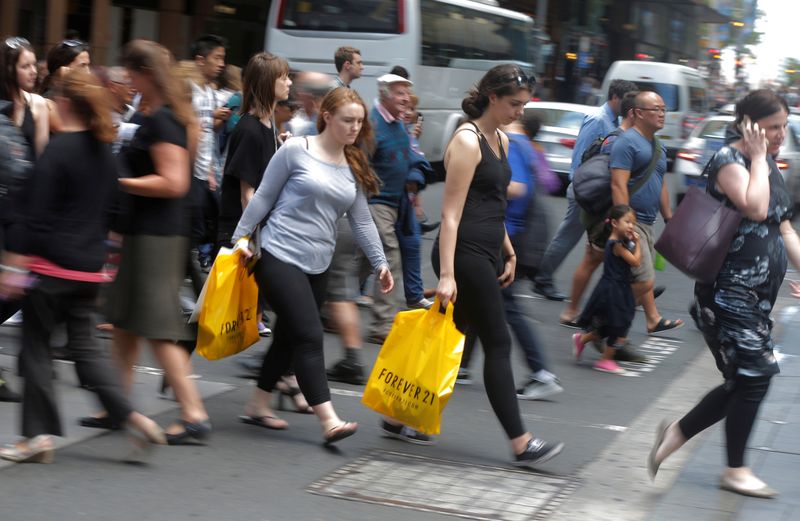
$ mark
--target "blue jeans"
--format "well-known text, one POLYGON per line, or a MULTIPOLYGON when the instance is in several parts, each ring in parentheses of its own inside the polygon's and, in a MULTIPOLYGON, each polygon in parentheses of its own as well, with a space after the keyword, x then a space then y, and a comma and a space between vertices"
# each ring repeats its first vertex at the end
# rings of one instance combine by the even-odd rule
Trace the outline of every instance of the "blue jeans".
POLYGON ((536 285, 547 286, 553 284, 553 274, 584 234, 585 228, 580 219, 580 207, 575 200, 572 184, 567 187, 566 195, 568 204, 566 213, 555 235, 549 244, 540 262, 534 281, 536 285))
MULTIPOLYGON (((543 350, 543 345, 538 336, 517 302, 513 295, 512 286, 501 290, 503 301, 506 321, 510 327, 517 341, 522 348, 528 365, 532 373, 536 373, 543 369, 547 371, 547 362, 543 350)), ((461 367, 468 368, 477 338, 476 334, 468 327, 462 358, 461 367)))
POLYGON ((404 235, 403 224, 399 219, 395 226, 396 234, 400 249, 404 291, 407 304, 412 304, 418 302, 424 298, 424 288, 421 273, 421 229, 413 208, 410 204, 406 211, 408 212, 407 219, 413 233, 409 235, 404 235))

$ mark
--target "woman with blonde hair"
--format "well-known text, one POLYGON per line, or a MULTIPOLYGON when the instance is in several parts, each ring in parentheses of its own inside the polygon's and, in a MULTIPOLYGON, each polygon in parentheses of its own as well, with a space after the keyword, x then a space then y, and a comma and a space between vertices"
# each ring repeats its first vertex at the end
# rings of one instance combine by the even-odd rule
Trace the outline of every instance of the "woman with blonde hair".
POLYGON ((288 423, 276 417, 270 406, 271 393, 287 369, 293 364, 300 388, 320 421, 326 446, 356 433, 357 424, 343 421, 337 416, 332 404, 326 376, 323 351, 323 330, 319 311, 326 294, 327 275, 336 242, 337 221, 346 214, 356 240, 369 259, 385 292, 390 292, 394 285, 376 228, 367 205, 367 196, 378 192, 378 179, 370 168, 365 152, 372 140, 371 128, 366 117, 366 107, 356 92, 346 88, 337 88, 327 94, 323 100, 317 125, 318 135, 289 139, 272 158, 252 199, 245 209, 233 235, 236 246, 248 258, 254 254, 248 249, 248 238, 258 224, 264 222, 260 235, 262 248, 255 272, 260 289, 277 316, 274 340, 265 358, 255 390, 245 407, 244 423, 272 429, 286 429, 288 423))
POLYGON ((110 421, 129 426, 142 436, 136 447, 143 447, 144 442, 166 444, 164 433, 152 420, 133 410, 121 387, 105 351, 93 340, 92 314, 101 282, 105 280, 103 270, 108 213, 117 192, 115 161, 110 146, 116 134, 111 119, 110 100, 107 93, 87 71, 76 70, 65 74, 53 96, 63 125, 62 132, 53 137, 37 164, 32 179, 29 203, 22 219, 11 226, 12 246, 4 254, 0 286, 7 297, 25 296, 23 302, 22 346, 20 364, 24 385, 22 424, 23 441, 0 450, 0 457, 14 461, 33 461, 46 463, 52 460, 54 444, 51 436, 62 436, 62 429, 52 382, 53 372, 49 341, 54 328, 63 321, 67 324, 68 340, 66 347, 82 382, 96 393, 108 412, 110 421))
POLYGON ((193 111, 180 80, 173 75, 171 54, 162 46, 151 41, 133 40, 123 50, 122 64, 129 72, 133 87, 141 94, 146 107, 140 127, 131 141, 120 153, 122 164, 128 169, 127 176, 120 179, 120 189, 127 194, 127 213, 119 227, 123 234, 122 259, 109 298, 108 319, 114 326, 114 348, 125 370, 124 385, 129 392, 133 379, 133 366, 138 357, 139 339, 148 339, 181 408, 181 420, 166 429, 169 444, 182 444, 190 439, 201 440, 209 437, 211 426, 199 393, 190 376, 189 354, 177 342, 194 338, 180 310, 179 291, 184 278, 189 241, 188 213, 185 207, 185 196, 189 188, 191 168, 187 137, 197 125, 193 111))

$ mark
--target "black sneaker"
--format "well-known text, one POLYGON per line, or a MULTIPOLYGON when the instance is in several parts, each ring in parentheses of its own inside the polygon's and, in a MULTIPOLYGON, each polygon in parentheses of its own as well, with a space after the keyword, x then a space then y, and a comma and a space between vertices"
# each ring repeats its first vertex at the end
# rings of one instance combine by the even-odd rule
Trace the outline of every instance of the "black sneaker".
POLYGON ((405 441, 413 444, 424 445, 434 445, 434 439, 430 436, 424 434, 404 425, 394 425, 382 419, 381 424, 381 428, 386 436, 405 441))
POLYGON ((473 382, 470 370, 464 368, 460 368, 457 375, 456 384, 467 385, 471 385, 473 382))
POLYGON ((635 350, 628 344, 627 344, 617 349, 614 355, 614 360, 619 361, 637 363, 645 363, 649 360, 643 355, 642 355, 635 350))
POLYGON ((524 452, 515 456, 514 461, 511 463, 516 466, 531 466, 548 461, 559 454, 562 450, 564 446, 564 442, 552 443, 536 438, 531 438, 524 452))
POLYGON ((556 289, 554 285, 550 284, 545 285, 543 284, 534 284, 533 292, 549 300, 556 301, 564 301, 567 297, 565 294, 561 293, 556 289))
POLYGON ((342 359, 331 368, 327 370, 328 380, 356 385, 364 385, 365 383, 364 370, 362 364, 350 361, 346 359, 342 359))

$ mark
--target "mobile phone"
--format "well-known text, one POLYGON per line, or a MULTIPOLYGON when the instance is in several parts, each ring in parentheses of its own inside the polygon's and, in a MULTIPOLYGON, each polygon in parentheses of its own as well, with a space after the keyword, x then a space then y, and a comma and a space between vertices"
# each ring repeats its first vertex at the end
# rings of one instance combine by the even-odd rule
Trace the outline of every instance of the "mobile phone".
POLYGON ((418 112, 417 118, 417 122, 421 123, 422 121, 423 123, 423 114, 419 113, 418 112))

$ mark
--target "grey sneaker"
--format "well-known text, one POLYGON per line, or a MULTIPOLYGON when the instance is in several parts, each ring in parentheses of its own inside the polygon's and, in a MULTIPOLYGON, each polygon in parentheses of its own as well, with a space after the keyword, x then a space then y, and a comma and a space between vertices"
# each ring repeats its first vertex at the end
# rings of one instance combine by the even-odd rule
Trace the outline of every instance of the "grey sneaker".
POLYGON ((517 391, 517 398, 523 400, 539 400, 547 398, 563 392, 563 388, 557 379, 546 383, 536 380, 531 380, 522 388, 517 391))
POLYGON ((456 384, 465 385, 470 385, 474 382, 471 377, 471 373, 468 369, 464 368, 460 368, 457 375, 456 384))
POLYGON ((429 309, 433 305, 432 301, 428 299, 423 297, 423 298, 416 302, 412 303, 407 303, 407 307, 410 309, 429 309))
POLYGON ((512 464, 516 466, 531 466, 548 461, 559 454, 563 450, 564 442, 551 443, 537 438, 531 438, 526 448, 522 453, 515 456, 512 464))

